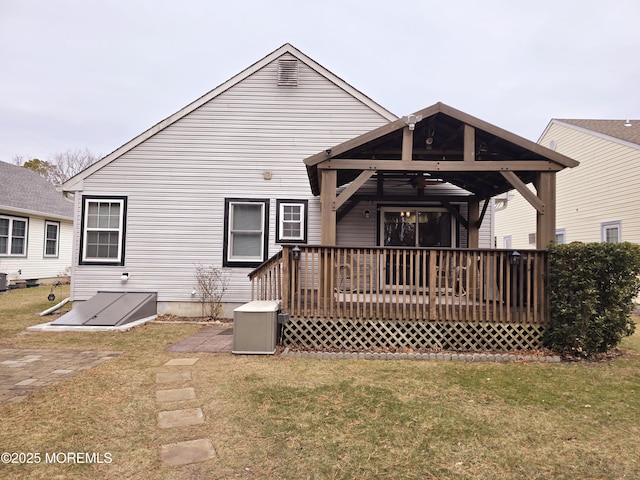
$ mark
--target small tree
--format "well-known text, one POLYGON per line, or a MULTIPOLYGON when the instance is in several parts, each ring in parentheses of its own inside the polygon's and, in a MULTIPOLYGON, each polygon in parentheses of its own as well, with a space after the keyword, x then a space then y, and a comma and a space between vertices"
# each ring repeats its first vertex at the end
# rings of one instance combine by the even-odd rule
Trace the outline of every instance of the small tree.
POLYGON ((14 164, 34 171, 55 185, 60 185, 70 178, 88 167, 100 159, 100 156, 92 153, 86 148, 82 149, 71 149, 61 153, 54 154, 49 160, 45 161, 35 158, 25 161, 25 157, 18 155, 14 156, 13 161, 14 164))
POLYGON ((86 148, 82 149, 71 149, 61 153, 54 154, 49 163, 55 165, 54 177, 52 180, 54 184, 61 184, 78 173, 87 168, 100 159, 100 155, 95 155, 86 148))
POLYGON ((202 307, 201 313, 202 317, 207 317, 211 320, 215 320, 219 318, 223 312, 223 307, 222 300, 228 285, 229 275, 227 271, 219 267, 209 265, 195 264, 195 277, 196 283, 195 290, 197 295, 200 300, 202 307))

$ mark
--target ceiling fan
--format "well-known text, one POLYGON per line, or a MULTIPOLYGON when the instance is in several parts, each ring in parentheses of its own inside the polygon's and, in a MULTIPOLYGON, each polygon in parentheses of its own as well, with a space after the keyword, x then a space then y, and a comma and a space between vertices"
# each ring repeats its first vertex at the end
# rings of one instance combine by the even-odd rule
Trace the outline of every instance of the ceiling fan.
POLYGON ((429 186, 443 184, 444 182, 443 180, 436 178, 432 178, 430 174, 421 172, 410 175, 407 179, 403 179, 401 183, 391 186, 394 187, 403 187, 409 185, 417 191, 419 195, 423 194, 426 186, 429 186))

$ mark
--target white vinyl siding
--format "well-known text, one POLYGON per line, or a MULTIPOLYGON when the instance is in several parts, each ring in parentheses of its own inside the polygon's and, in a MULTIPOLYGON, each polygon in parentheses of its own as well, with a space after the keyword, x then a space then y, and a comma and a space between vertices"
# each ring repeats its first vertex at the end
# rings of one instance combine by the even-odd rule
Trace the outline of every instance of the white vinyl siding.
POLYGON ((21 279, 55 279, 60 276, 69 274, 68 270, 71 266, 73 228, 71 220, 59 220, 58 256, 45 256, 45 222, 52 221, 35 215, 28 218, 19 218, 23 220, 27 220, 28 226, 26 254, 22 256, 8 256, 0 255, 0 271, 7 273, 10 281, 21 279))
MULTIPOLYGON (((269 208, 265 213, 269 227, 264 257, 268 258, 280 250, 276 235, 276 199, 306 199, 308 203, 308 219, 307 234, 309 244, 320 244, 320 200, 311 194, 304 158, 385 124, 389 121, 303 62, 298 62, 298 86, 281 88, 277 84, 278 61, 275 60, 133 148, 85 179, 82 186, 84 195, 127 195, 126 251, 125 268, 131 275, 126 288, 158 292, 159 302, 191 302, 196 264, 222 266, 224 261, 225 198, 270 199, 269 208), (271 172, 271 179, 264 178, 265 169, 271 172)), ((123 270, 101 265, 80 265, 75 267, 72 294, 74 300, 86 300, 98 290, 121 288, 120 275, 123 270)), ((247 276, 253 267, 232 267, 224 301, 242 303, 251 299, 251 284, 247 276)), ((76 205, 78 237, 81 205, 76 205)))

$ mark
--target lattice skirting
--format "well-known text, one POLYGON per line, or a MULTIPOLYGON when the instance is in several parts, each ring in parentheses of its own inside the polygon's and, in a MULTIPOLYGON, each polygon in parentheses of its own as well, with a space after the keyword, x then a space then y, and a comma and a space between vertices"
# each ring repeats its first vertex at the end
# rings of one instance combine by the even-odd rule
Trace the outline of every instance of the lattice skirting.
POLYGON ((545 329, 545 325, 529 324, 442 322, 422 322, 412 321, 335 319, 326 320, 291 319, 283 328, 283 344, 288 347, 319 350, 370 351, 407 348, 415 350, 486 351, 508 351, 537 349, 542 347, 541 339, 545 329))

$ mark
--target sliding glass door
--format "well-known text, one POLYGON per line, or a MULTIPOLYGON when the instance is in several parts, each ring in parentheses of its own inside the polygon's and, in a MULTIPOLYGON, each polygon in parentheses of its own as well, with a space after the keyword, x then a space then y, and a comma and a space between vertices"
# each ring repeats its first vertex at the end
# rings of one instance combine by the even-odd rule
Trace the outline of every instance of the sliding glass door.
MULTIPOLYGON (((452 247, 455 243, 455 221, 450 212, 443 208, 412 208, 390 207, 381 210, 381 244, 385 246, 418 247, 452 247)), ((423 269, 421 265, 407 261, 407 255, 393 255, 387 255, 384 276, 386 287, 411 283, 422 285, 424 280, 422 276, 423 269), (417 277, 410 281, 413 276, 417 277)))

